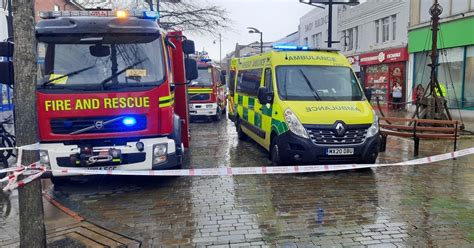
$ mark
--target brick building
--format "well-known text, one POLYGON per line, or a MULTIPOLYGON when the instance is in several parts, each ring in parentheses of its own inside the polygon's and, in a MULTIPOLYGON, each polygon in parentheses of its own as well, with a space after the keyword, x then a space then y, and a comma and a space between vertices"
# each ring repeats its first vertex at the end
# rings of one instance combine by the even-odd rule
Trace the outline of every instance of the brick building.
MULTIPOLYGON (((73 0, 35 0, 35 12, 37 13, 40 11, 49 11, 47 10, 56 11, 64 11, 83 10, 84 8, 75 1, 73 0)), ((36 15, 36 20, 38 20, 40 16, 36 15)))

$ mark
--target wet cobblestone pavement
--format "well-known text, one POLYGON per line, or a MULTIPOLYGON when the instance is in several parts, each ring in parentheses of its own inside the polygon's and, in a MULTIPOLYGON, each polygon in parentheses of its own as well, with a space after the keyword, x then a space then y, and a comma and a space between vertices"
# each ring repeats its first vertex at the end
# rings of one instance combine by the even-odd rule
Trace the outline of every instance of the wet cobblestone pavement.
MULTIPOLYGON (((474 247, 474 156, 436 164, 417 166, 379 168, 370 170, 288 175, 249 175, 229 177, 170 177, 166 178, 120 177, 96 177, 86 180, 81 179, 72 185, 50 189, 54 197, 89 221, 119 233, 142 241, 143 247, 250 247, 346 247, 353 246, 386 247, 474 247)), ((238 140, 232 123, 222 119, 220 123, 192 123, 192 148, 188 153, 185 168, 200 168, 234 166, 257 166, 270 165, 266 153, 253 142, 238 140)), ((379 156, 379 162, 391 162, 412 159, 413 141, 390 137, 386 153, 379 156)), ((420 157, 451 151, 452 145, 442 141, 421 141, 420 157)), ((474 138, 460 141, 460 149, 474 145, 474 138)))

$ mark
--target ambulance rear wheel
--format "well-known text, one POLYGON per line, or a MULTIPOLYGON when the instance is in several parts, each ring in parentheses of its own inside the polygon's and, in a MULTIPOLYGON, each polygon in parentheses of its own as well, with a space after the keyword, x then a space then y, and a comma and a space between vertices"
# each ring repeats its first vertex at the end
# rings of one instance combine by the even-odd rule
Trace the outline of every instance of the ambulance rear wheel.
POLYGON ((238 135, 238 139, 243 141, 246 140, 248 136, 244 133, 241 126, 240 121, 238 121, 236 125, 237 135, 238 135))

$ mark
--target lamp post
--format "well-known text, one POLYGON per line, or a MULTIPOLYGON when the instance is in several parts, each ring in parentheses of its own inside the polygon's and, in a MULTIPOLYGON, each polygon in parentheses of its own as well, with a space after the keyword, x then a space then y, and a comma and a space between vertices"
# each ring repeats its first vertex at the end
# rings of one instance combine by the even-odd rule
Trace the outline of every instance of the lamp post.
POLYGON ((317 7, 322 8, 321 6, 317 5, 318 4, 328 5, 328 12, 329 10, 328 17, 328 39, 327 44, 328 42, 328 47, 331 48, 333 43, 339 43, 339 41, 333 41, 332 38, 332 20, 333 10, 332 12, 333 5, 347 5, 354 6, 359 4, 361 3, 357 0, 299 0, 301 4, 302 3, 307 4, 317 7))
POLYGON ((263 36, 262 32, 257 29, 253 27, 247 27, 248 30, 249 28, 249 33, 256 33, 260 34, 260 53, 263 53, 263 36))
MULTIPOLYGON (((222 40, 221 33, 219 33, 219 62, 221 69, 222 67, 222 46, 221 44, 222 40)), ((216 44, 216 43, 215 39, 213 43, 216 44)))

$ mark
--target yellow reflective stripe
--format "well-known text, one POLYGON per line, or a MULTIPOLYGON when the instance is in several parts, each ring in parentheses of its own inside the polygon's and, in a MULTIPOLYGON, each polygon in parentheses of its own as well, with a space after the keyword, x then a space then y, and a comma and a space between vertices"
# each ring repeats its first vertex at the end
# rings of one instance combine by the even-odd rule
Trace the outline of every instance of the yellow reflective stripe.
POLYGON ((193 88, 188 88, 188 92, 191 93, 212 93, 212 89, 208 88, 201 89, 200 87, 199 89, 193 88))

